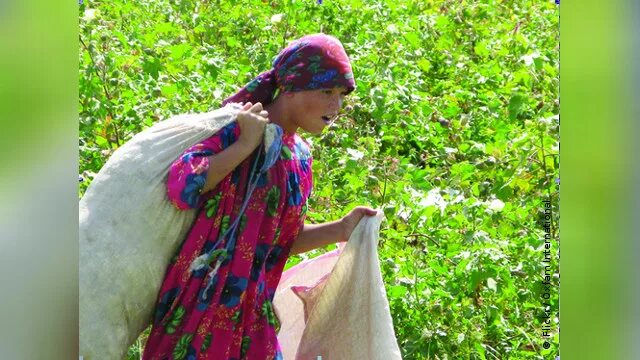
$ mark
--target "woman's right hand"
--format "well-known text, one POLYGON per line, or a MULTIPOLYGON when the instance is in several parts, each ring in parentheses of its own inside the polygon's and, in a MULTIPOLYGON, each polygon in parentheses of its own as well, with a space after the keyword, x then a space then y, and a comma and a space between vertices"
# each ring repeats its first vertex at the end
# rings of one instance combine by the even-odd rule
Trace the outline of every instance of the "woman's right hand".
POLYGON ((262 140, 266 124, 268 123, 268 112, 264 110, 260 102, 253 104, 249 102, 244 104, 241 111, 237 115, 237 119, 240 130, 240 134, 238 140, 238 142, 251 149, 251 150, 255 149, 262 140))

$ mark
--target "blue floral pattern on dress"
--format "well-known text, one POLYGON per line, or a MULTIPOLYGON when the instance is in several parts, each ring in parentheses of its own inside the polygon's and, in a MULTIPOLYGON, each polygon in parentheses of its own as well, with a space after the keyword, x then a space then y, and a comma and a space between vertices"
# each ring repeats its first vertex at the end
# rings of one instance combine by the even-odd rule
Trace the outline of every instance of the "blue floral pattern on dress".
POLYGON ((232 173, 231 182, 236 185, 238 185, 240 177, 240 173, 241 169, 240 167, 236 167, 236 169, 234 169, 232 173))
POLYGON ((305 144, 300 140, 301 141, 297 141, 294 145, 294 151, 296 155, 296 157, 300 160, 306 160, 310 158, 311 158, 311 154, 305 144))
POLYGON ((259 244, 256 248, 255 254, 251 270, 251 274, 250 276, 253 281, 257 281, 258 279, 268 252, 270 246, 267 244, 259 244))
POLYGON ((161 321, 167 314, 178 295, 180 291, 180 287, 176 287, 171 289, 164 293, 156 307, 155 312, 154 321, 157 323, 161 321))
POLYGON ((240 303, 240 297, 246 289, 249 281, 245 278, 237 277, 230 272, 220 298, 220 303, 224 305, 229 308, 236 306, 240 303))
POLYGON ((203 150, 201 151, 196 151, 185 154, 181 157, 181 159, 183 163, 187 163, 193 159, 195 157, 205 157, 212 156, 213 154, 214 153, 210 150, 203 150))
POLYGON ((274 360, 283 360, 283 356, 281 351, 279 350, 278 350, 275 355, 274 360))
MULTIPOLYGON (((193 270, 192 275, 196 278, 204 278, 210 269, 208 267, 204 267, 197 270, 193 270)), ((211 251, 213 247, 215 244, 215 242, 209 240, 207 241, 206 241, 199 255, 203 255, 211 251)))
MULTIPOLYGON (((211 286, 207 287, 208 286, 204 286, 199 290, 198 297, 197 311, 205 311, 210 303, 215 290, 218 279, 217 273, 213 278, 211 286)), ((206 278, 204 282, 207 282, 206 278)))
POLYGON ((196 208, 198 204, 200 198, 200 194, 206 182, 206 174, 191 174, 187 175, 186 181, 186 185, 183 190, 181 194, 181 200, 185 203, 192 208, 196 208))
POLYGON ((231 123, 222 128, 220 137, 222 144, 222 149, 224 149, 228 147, 236 141, 236 137, 234 131, 237 125, 237 121, 236 123, 235 121, 231 123))
POLYGON ((308 173, 310 169, 308 162, 309 161, 305 159, 301 159, 300 161, 300 165, 303 172, 308 173))
POLYGON ((288 179, 287 185, 289 197, 288 198, 289 205, 294 206, 300 205, 302 199, 299 182, 299 178, 297 173, 291 172, 288 179))
POLYGON ((268 181, 268 172, 264 172, 266 173, 262 173, 258 179, 257 186, 259 188, 261 188, 267 185, 268 181))
POLYGON ((197 354, 196 349, 192 346, 190 345, 188 350, 187 353, 185 360, 197 360, 197 354))
MULTIPOLYGON (((266 318, 262 315, 263 304, 273 302, 277 284, 291 246, 290 241, 297 230, 312 183, 312 159, 306 142, 296 134, 278 134, 278 138, 269 139, 281 143, 274 155, 275 169, 267 169, 266 176, 258 178, 258 185, 263 187, 252 194, 245 212, 238 219, 239 211, 246 198, 246 185, 249 181, 255 153, 240 165, 212 192, 203 194, 201 185, 206 183, 204 176, 199 178, 193 175, 206 171, 208 162, 206 156, 220 153, 237 139, 239 128, 236 123, 223 127, 217 134, 186 150, 172 165, 167 183, 169 200, 180 210, 190 208, 187 202, 198 209, 198 219, 177 253, 167 272, 154 317, 163 325, 167 322, 171 327, 154 326, 149 337, 159 343, 157 347, 149 346, 145 358, 169 356, 179 343, 176 359, 190 359, 211 356, 218 350, 216 345, 228 343, 247 329, 248 324, 258 324, 264 329, 268 326, 274 326, 274 316, 266 318), (223 309, 225 314, 221 322, 216 320, 216 340, 212 335, 213 328, 197 333, 194 324, 223 309), (166 291, 177 287, 181 289, 172 294, 166 291)), ((277 341, 275 337, 250 344, 245 339, 264 337, 263 330, 242 333, 242 344, 234 344, 228 357, 247 358, 282 359, 282 354, 277 352, 277 341)), ((257 168, 270 161, 257 161, 257 168)))
POLYGON ((277 263, 281 253, 282 253, 282 247, 278 245, 277 245, 273 247, 266 260, 265 269, 267 271, 271 271, 271 270, 277 263))

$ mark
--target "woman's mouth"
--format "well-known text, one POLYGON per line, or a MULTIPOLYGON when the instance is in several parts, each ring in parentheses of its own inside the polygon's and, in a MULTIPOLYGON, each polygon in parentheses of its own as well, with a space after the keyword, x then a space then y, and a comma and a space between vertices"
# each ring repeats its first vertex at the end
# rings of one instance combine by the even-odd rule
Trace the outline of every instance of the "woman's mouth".
POLYGON ((335 119, 335 116, 330 116, 324 115, 326 116, 322 116, 322 120, 324 121, 326 125, 330 125, 335 119))

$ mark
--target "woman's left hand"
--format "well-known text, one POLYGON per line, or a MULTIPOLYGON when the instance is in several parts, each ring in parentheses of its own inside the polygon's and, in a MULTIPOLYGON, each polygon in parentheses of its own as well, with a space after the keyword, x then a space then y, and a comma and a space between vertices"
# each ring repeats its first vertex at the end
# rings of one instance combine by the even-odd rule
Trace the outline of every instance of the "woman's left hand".
POLYGON ((343 228, 343 236, 341 241, 348 241, 353 231, 363 216, 375 216, 377 213, 377 211, 371 208, 364 206, 358 206, 351 211, 345 216, 341 220, 341 224, 343 228))

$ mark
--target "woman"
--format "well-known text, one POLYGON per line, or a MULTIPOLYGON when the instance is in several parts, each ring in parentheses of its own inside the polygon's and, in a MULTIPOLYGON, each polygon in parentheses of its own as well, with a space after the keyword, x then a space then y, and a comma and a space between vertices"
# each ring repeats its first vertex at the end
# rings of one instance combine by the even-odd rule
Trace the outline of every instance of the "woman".
POLYGON ((261 74, 234 95, 224 101, 244 104, 236 120, 210 138, 188 149, 171 167, 168 179, 168 196, 179 209, 199 208, 198 217, 168 269, 160 291, 151 332, 146 344, 143 359, 282 359, 277 337, 278 320, 273 311, 272 300, 288 256, 348 239, 361 217, 375 215, 375 210, 358 206, 341 220, 317 225, 303 224, 312 187, 312 160, 308 144, 296 133, 300 129, 317 135, 335 119, 342 105, 343 98, 356 87, 349 60, 340 42, 333 37, 316 33, 294 41, 276 57, 270 70, 261 74), (251 179, 255 165, 261 158, 260 145, 268 121, 281 127, 282 150, 274 164, 253 183, 251 179), (254 189, 247 198, 248 187, 254 189))

